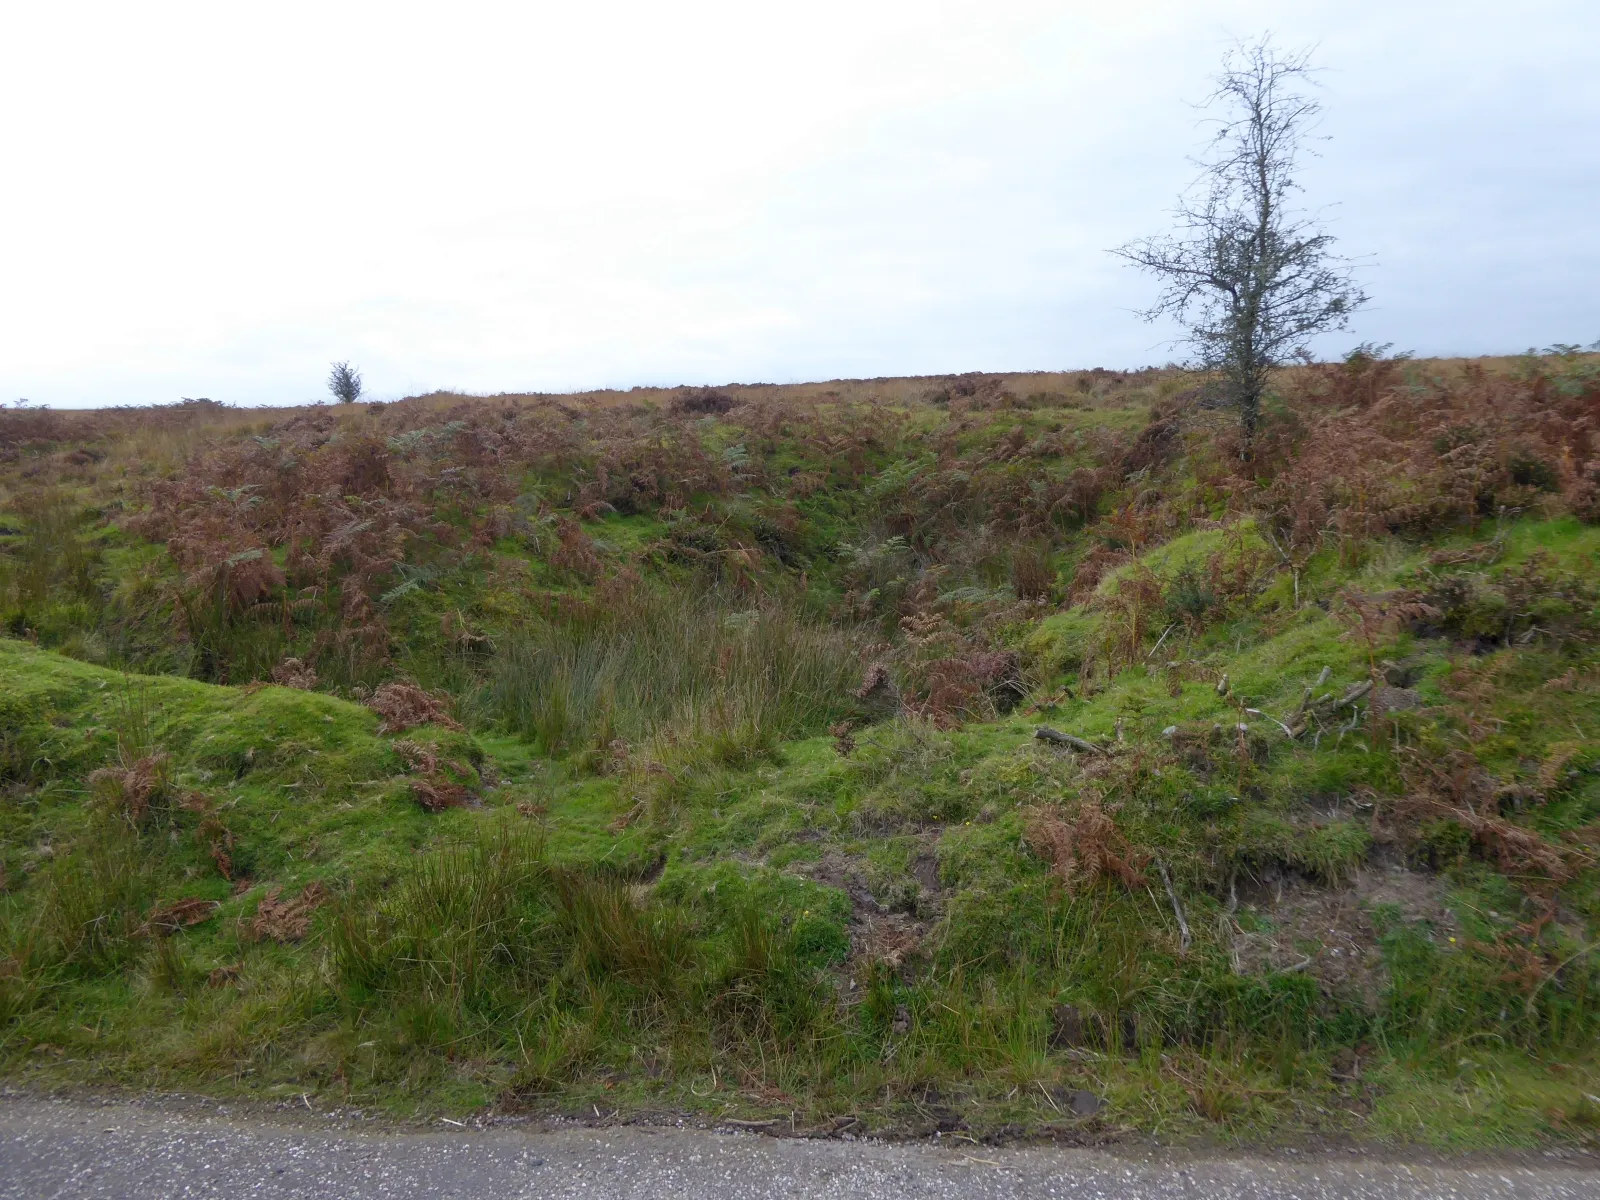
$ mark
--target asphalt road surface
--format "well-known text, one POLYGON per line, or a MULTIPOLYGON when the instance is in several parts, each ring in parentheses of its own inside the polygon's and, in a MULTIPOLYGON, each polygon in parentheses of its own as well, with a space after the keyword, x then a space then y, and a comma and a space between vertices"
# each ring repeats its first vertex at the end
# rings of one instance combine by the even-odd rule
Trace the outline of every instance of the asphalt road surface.
POLYGON ((219 1106, 58 1101, 13 1096, 0 1099, 0 1198, 328 1197, 343 1200, 396 1200, 413 1197, 659 1200, 816 1200, 1069 1198, 1073 1200, 1406 1200, 1600 1199, 1600 1170, 1552 1158, 1497 1164, 1339 1156, 1214 1157, 1069 1149, 788 1140, 749 1134, 640 1127, 458 1130, 441 1123, 438 1132, 363 1132, 347 1127, 319 1128, 310 1114, 296 1124, 231 1115, 219 1106))

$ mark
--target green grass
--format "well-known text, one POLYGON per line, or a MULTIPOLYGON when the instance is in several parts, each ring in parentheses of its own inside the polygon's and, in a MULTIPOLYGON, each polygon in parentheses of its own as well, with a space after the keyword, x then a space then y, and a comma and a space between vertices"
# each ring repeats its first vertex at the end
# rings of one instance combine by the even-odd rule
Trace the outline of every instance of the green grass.
MULTIPOLYGON (((13 1069, 54 1078, 198 1080, 259 1094, 283 1080, 394 1104, 463 1108, 497 1097, 561 1105, 600 1092, 709 1112, 696 1093, 742 1069, 740 1089, 718 1092, 742 1112, 779 1093, 811 1115, 863 1110, 891 1128, 914 1129, 932 1081, 974 1125, 1051 1121, 1052 1088, 1088 1085, 1107 1097, 1120 1120, 1167 1133, 1208 1127, 1246 1138, 1301 1128, 1354 1130, 1439 1144, 1529 1144, 1551 1136, 1585 1136, 1588 1066, 1569 1049, 1593 1037, 1588 1008, 1570 1005, 1534 1020, 1498 1014, 1511 1000, 1490 967, 1447 954, 1402 921, 1385 936, 1394 985, 1377 1010, 1329 1009, 1304 976, 1239 980, 1207 931, 1179 956, 1170 906, 1153 892, 1062 894, 1027 847, 1023 813, 1075 788, 1081 766, 1034 742, 1024 719, 943 732, 913 724, 874 727, 846 760, 824 738, 782 744, 774 759, 700 773, 670 825, 631 820, 620 781, 568 774, 514 738, 418 733, 491 770, 478 807, 427 815, 408 796, 402 764, 366 709, 329 697, 274 688, 240 691, 169 678, 127 677, 8 641, 0 645, 11 775, 36 782, 28 803, 7 807, 8 877, 27 880, 7 903, 8 941, 22 974, 7 979, 13 1069), (82 777, 120 752, 166 751, 173 789, 204 788, 223 804, 250 887, 237 896, 183 836, 186 816, 170 806, 141 830, 96 813, 82 777), (876 895, 917 901, 912 862, 928 846, 938 860, 937 928, 908 974, 850 957, 850 898, 791 870, 834 852, 860 864, 876 895), (295 889, 318 879, 334 893, 302 945, 250 942, 239 930, 268 884, 295 889), (1103 1016, 1105 1042, 1067 1057, 1050 1046, 1052 1011, 1066 1002, 1103 1016), (151 906, 189 897, 218 900, 216 916, 166 940, 137 931, 151 906), (1484 1065, 1450 1066, 1467 1036, 1473 1044, 1561 1047, 1562 1075, 1503 1054, 1484 1065), (1325 1064, 1356 1044, 1372 1059, 1373 1094, 1330 1080, 1325 1064), (73 847, 63 858, 35 857, 44 837, 73 847), (222 988, 206 984, 218 967, 234 971, 222 988)), ((1296 826, 1295 796, 1371 777, 1368 753, 1277 752, 1254 781, 1259 801, 1188 820, 1196 779, 1134 783, 1118 819, 1183 881, 1190 924, 1214 928, 1221 863, 1272 864, 1336 883, 1365 859, 1371 836, 1350 820, 1296 826)), ((1139 667, 1051 718, 1087 737, 1157 743, 1166 724, 1199 725, 1238 713, 1213 687, 1185 684, 1176 697, 1139 667)), ((1314 608, 1223 664, 1252 704, 1286 703, 1327 665, 1337 688, 1358 675, 1351 648, 1314 608)))

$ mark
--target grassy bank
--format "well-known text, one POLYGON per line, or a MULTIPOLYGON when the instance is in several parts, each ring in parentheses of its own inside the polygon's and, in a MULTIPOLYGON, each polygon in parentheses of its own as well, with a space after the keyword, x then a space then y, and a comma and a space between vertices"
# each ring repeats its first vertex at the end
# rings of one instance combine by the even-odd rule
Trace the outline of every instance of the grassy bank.
POLYGON ((153 414, 181 429, 171 451, 123 456, 111 425, 9 430, 0 666, 4 1070, 16 1079, 315 1096, 395 1109, 671 1110, 841 1129, 1271 1138, 1314 1132, 1466 1146, 1591 1140, 1600 1118, 1596 987, 1600 579, 1582 429, 1596 398, 1588 360, 1556 356, 1486 367, 1363 360, 1286 379, 1261 452, 1247 469, 1177 372, 690 392, 601 402, 424 399, 369 412, 153 414))

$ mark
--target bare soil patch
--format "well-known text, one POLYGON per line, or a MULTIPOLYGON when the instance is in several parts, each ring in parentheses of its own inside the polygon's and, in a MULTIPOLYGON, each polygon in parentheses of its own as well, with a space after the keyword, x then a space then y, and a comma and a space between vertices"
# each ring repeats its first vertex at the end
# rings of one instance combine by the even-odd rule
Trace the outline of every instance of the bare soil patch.
POLYGON ((1375 911, 1384 905, 1395 908, 1402 922, 1425 925, 1432 937, 1448 946, 1458 927, 1454 916, 1444 902, 1445 886, 1437 876, 1412 870, 1397 862, 1376 861, 1360 869, 1347 887, 1330 889, 1291 872, 1270 871, 1240 886, 1232 949, 1235 965, 1242 973, 1255 974, 1303 970, 1329 993, 1360 997, 1369 1004, 1375 1003, 1387 984, 1375 911))

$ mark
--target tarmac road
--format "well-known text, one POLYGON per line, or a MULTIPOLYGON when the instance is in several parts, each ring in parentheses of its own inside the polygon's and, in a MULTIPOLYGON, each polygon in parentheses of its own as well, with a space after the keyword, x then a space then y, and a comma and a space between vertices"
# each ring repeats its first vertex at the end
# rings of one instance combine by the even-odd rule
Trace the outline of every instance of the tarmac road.
POLYGON ((340 1200, 396 1200, 413 1197, 663 1200, 880 1200, 1008 1200, 1043 1196, 1086 1200, 1411 1200, 1415 1198, 1551 1200, 1600 1199, 1600 1173, 1590 1165, 1536 1158, 1511 1163, 1394 1160, 1350 1155, 1190 1156, 1162 1151, 1115 1153, 1094 1150, 788 1140, 755 1135, 644 1127, 528 1129, 511 1126, 426 1132, 368 1132, 318 1127, 310 1115, 295 1123, 232 1115, 217 1105, 73 1101, 0 1097, 0 1198, 113 1197, 328 1197, 340 1200))

